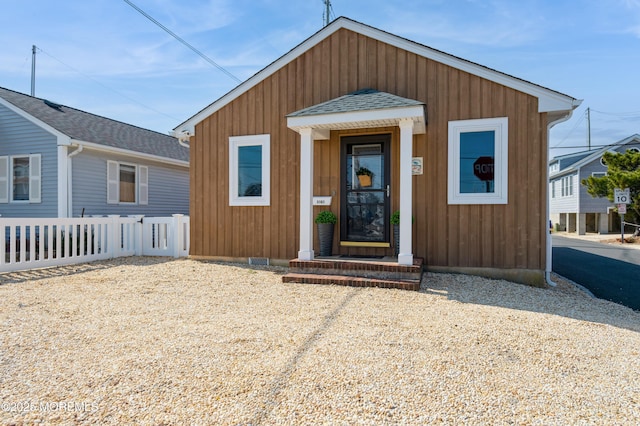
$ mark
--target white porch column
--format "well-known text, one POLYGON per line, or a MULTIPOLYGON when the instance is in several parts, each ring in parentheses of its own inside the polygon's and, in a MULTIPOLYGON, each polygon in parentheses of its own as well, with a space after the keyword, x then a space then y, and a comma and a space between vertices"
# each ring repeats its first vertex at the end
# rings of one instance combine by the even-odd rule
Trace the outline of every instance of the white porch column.
POLYGON ((400 133, 400 223, 399 227, 400 233, 400 244, 398 258, 398 264, 405 265, 413 265, 412 242, 412 174, 411 169, 414 121, 410 119, 403 119, 399 121, 400 133))
POLYGON ((300 246, 298 254, 298 259, 303 260, 314 260, 313 241, 313 150, 314 146, 313 135, 313 130, 309 127, 298 130, 301 137, 300 166, 300 246))

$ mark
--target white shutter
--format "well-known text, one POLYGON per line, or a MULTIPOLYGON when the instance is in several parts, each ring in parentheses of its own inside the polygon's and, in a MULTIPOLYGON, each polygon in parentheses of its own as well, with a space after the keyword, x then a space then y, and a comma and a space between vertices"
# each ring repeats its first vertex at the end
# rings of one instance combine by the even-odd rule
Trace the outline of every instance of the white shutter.
POLYGON ((33 154, 29 156, 29 203, 41 203, 41 154, 33 154))
POLYGON ((107 204, 119 204, 119 164, 114 161, 107 161, 107 204))
POLYGON ((2 156, 0 159, 0 203, 9 203, 9 160, 8 156, 2 156))
POLYGON ((139 189, 139 205, 148 205, 148 166, 139 166, 139 176, 138 180, 139 186, 138 191, 139 189))

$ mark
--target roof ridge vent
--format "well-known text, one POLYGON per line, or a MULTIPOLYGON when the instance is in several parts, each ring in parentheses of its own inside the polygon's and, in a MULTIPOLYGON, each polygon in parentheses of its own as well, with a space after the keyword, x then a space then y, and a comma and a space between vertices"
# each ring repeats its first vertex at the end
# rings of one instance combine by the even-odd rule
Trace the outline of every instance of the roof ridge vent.
POLYGON ((45 99, 42 101, 48 106, 59 111, 62 111, 62 105, 45 99))

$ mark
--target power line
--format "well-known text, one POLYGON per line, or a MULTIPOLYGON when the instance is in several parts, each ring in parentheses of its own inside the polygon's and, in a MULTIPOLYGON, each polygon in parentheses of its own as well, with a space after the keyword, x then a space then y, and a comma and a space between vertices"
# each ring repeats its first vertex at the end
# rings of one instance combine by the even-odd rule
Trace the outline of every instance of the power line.
POLYGON ((153 111, 163 116, 175 121, 180 121, 179 119, 168 115, 157 110, 134 99, 112 88, 105 85, 99 81, 92 77, 86 74, 67 64, 39 47, 34 46, 37 50, 43 53, 66 67, 110 91, 151 111, 153 111))
POLYGON ((229 77, 239 83, 243 82, 224 68, 215 62, 210 58, 180 37, 158 21, 145 12, 129 0, 123 0, 128 4, 137 11, 149 20, 158 26, 178 41, 198 55, 206 61, 221 71, 229 77))
POLYGON ((609 112, 605 112, 597 110, 591 109, 592 112, 594 112, 605 115, 623 117, 640 117, 640 111, 636 112, 623 112, 617 113, 609 112))
MULTIPOLYGON (((556 146, 548 148, 550 149, 569 149, 580 148, 584 149, 586 147, 583 145, 577 145, 575 146, 556 146)), ((615 144, 592 145, 590 146, 593 148, 598 148, 611 147, 618 146, 618 144, 613 143, 615 144)))
POLYGON ((563 147, 558 147, 569 138, 581 123, 582 123, 586 116, 586 111, 581 117, 574 125, 572 129, 568 132, 562 140, 550 148, 550 149, 561 148, 565 148, 563 147))

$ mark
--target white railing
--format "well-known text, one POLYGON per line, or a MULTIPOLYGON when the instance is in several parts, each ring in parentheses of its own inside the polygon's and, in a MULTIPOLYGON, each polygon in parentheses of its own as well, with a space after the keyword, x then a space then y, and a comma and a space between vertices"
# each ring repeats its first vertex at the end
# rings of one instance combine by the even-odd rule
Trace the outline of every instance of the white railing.
POLYGON ((69 218, 0 218, 0 241, 4 241, 5 247, 4 255, 0 256, 0 272, 6 272, 87 262, 118 257, 138 255, 183 257, 188 255, 189 247, 189 216, 174 215, 170 218, 161 218, 137 216, 123 217, 113 215, 106 217, 69 218))

